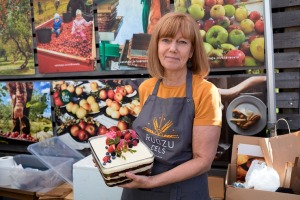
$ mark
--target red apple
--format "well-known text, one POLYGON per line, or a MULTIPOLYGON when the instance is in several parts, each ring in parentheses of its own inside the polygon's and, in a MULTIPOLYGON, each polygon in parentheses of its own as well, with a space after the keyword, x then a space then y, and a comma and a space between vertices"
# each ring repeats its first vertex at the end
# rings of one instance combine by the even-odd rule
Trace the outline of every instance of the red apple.
POLYGON ((215 20, 211 19, 207 19, 209 20, 205 20, 203 25, 203 29, 207 32, 210 28, 216 24, 215 20))
POLYGON ((131 94, 135 91, 134 90, 132 86, 128 84, 129 85, 125 85, 125 89, 127 94, 131 94))
POLYGON ((124 86, 117 86, 116 89, 116 93, 120 93, 121 95, 126 96, 126 91, 124 86))
POLYGON ((243 51, 245 55, 251 55, 250 48, 250 44, 247 42, 242 43, 239 47, 239 50, 243 51))
POLYGON ((109 129, 109 131, 115 131, 115 132, 119 130, 120 129, 116 126, 111 126, 109 129))
POLYGON ((84 130, 89 134, 89 135, 94 136, 96 132, 96 128, 94 124, 87 124, 84 130))
POLYGON ((107 91, 108 98, 113 99, 114 98, 114 94, 115 94, 114 90, 110 89, 107 91))
POLYGON ((87 124, 85 121, 80 121, 78 124, 78 125, 81 129, 85 129, 87 124))
POLYGON ((64 105, 60 98, 61 97, 56 97, 54 100, 54 104, 57 106, 63 106, 64 105))
POLYGON ((255 31, 259 34, 263 34, 264 32, 264 23, 263 19, 260 19, 256 21, 255 24, 255 31))
POLYGON ((117 126, 122 132, 122 130, 126 130, 128 127, 127 123, 125 121, 121 120, 119 121, 118 122, 117 126))
POLYGON ((248 18, 254 22, 254 24, 257 20, 261 19, 261 14, 257 11, 251 11, 248 17, 248 18))
POLYGON ((98 135, 102 135, 106 134, 108 130, 106 126, 102 125, 100 125, 100 127, 98 129, 98 135))
POLYGON ((261 37, 258 35, 253 35, 248 38, 248 42, 250 45, 252 41, 256 38, 261 37))
POLYGON ((216 5, 217 1, 218 0, 205 0, 205 5, 211 7, 215 5, 216 5))
POLYGON ((121 102, 123 99, 123 95, 121 93, 117 92, 114 94, 114 98, 113 99, 118 102, 121 102))
POLYGON ((90 112, 91 110, 91 105, 90 104, 86 102, 86 103, 83 104, 82 107, 83 108, 87 111, 90 112))
POLYGON ((233 67, 242 66, 243 64, 243 62, 245 58, 245 53, 240 50, 232 50, 228 52, 228 53, 224 56, 228 58, 225 61, 225 66, 228 67, 233 67))
POLYGON ((229 25, 229 27, 227 29, 228 33, 229 33, 233 30, 238 29, 236 30, 241 30, 241 27, 240 26, 235 24, 233 24, 229 25))
POLYGON ((100 90, 99 94, 99 98, 102 100, 106 100, 108 96, 107 91, 105 89, 101 89, 103 90, 100 90))
POLYGON ((80 128, 79 126, 75 124, 76 125, 72 125, 70 129, 70 132, 72 136, 77 137, 79 132, 77 132, 81 129, 80 128))
POLYGON ((236 2, 236 0, 224 0, 224 3, 227 4, 235 4, 236 2))
POLYGON ((88 139, 88 135, 86 131, 84 130, 79 130, 78 133, 78 137, 80 141, 86 141, 88 139))

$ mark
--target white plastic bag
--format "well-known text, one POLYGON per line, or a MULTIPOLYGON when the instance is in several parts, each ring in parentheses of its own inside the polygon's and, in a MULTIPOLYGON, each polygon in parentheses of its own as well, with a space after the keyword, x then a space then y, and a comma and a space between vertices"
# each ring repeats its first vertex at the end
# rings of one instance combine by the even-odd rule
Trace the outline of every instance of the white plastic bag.
POLYGON ((270 191, 274 192, 279 188, 280 184, 280 180, 279 175, 276 170, 275 170, 271 167, 267 166, 266 163, 258 160, 253 160, 251 165, 246 175, 245 180, 245 187, 247 188, 251 188, 259 190, 270 191))

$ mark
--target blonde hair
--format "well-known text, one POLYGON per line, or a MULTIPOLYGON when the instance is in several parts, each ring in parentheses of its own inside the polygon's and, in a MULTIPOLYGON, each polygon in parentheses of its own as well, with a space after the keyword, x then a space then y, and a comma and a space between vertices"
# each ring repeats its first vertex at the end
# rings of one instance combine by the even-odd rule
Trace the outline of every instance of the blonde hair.
POLYGON ((158 55, 158 43, 160 38, 165 37, 169 37, 174 38, 179 30, 183 37, 191 41, 193 52, 192 56, 190 59, 192 65, 189 69, 191 70, 193 74, 198 74, 203 77, 205 77, 209 74, 210 68, 207 55, 204 47, 203 40, 200 34, 199 28, 195 20, 189 15, 184 13, 174 12, 170 12, 161 17, 155 26, 153 31, 151 34, 151 39, 149 44, 148 53, 148 66, 147 66, 149 74, 153 77, 160 78, 164 78, 164 68, 161 64, 158 55))

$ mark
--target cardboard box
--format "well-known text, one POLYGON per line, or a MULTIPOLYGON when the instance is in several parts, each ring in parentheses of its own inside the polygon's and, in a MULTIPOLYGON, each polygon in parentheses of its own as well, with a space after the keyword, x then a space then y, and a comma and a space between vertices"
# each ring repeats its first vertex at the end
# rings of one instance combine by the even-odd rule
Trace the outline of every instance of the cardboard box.
POLYGON ((222 177, 213 176, 209 176, 208 178, 209 194, 211 200, 224 200, 225 190, 224 186, 225 182, 224 178, 222 177))
POLYGON ((280 200, 284 199, 293 200, 300 200, 300 195, 291 194, 276 192, 263 191, 259 190, 240 188, 236 188, 231 185, 236 181, 237 157, 237 147, 239 143, 248 144, 259 145, 260 139, 264 139, 262 138, 250 136, 234 135, 234 137, 232 147, 232 155, 231 162, 228 166, 225 182, 226 192, 225 199, 228 200, 251 200, 255 199, 264 200, 280 200))

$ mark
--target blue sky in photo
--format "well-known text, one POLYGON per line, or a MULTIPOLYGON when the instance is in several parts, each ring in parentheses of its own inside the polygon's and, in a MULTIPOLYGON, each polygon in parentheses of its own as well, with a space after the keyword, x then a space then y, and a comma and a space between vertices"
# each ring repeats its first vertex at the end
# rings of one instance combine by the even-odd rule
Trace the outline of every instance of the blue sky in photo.
MULTIPOLYGON (((46 94, 48 105, 44 112, 43 116, 49 118, 51 115, 51 109, 50 92, 50 82, 46 82, 34 81, 34 92, 38 94, 42 94, 46 93, 47 95, 46 94)), ((8 91, 5 97, 2 97, 2 100, 4 104, 11 104, 11 99, 9 94, 8 91)), ((4 82, 0 82, 2 88, 3 87, 7 84, 4 82)))

